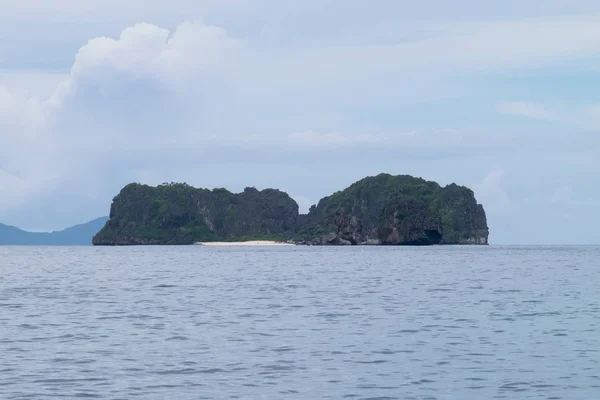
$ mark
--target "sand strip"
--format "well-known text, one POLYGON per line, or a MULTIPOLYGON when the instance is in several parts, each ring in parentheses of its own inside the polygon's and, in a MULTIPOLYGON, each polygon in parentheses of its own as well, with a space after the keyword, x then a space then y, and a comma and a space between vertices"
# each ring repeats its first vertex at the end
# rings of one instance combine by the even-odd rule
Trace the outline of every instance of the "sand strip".
POLYGON ((199 242, 195 243, 196 245, 213 246, 292 246, 295 244, 283 243, 285 242, 268 241, 264 241, 259 240, 255 241, 235 242, 199 242))

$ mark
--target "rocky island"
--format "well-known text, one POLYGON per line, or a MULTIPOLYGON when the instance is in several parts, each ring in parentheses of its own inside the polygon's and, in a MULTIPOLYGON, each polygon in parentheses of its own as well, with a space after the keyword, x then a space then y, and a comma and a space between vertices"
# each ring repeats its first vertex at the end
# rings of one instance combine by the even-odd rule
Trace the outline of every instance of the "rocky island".
POLYGON ((452 184, 443 187, 436 183, 407 175, 380 174, 373 177, 367 177, 342 190, 322 199, 311 207, 308 214, 299 214, 298 204, 286 193, 275 189, 258 190, 250 186, 240 193, 233 193, 225 189, 198 189, 183 183, 164 184, 156 187, 134 183, 125 186, 113 200, 108 222, 93 238, 93 245, 185 245, 200 242, 239 242, 251 240, 268 240, 311 245, 424 245, 447 244, 488 244, 489 231, 483 206, 477 203, 473 191, 463 186, 452 184))

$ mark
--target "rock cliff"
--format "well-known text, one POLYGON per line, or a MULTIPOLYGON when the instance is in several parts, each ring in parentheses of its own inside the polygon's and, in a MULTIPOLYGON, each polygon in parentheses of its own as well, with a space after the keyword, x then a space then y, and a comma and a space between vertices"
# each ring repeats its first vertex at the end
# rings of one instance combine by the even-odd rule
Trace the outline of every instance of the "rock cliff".
POLYGON ((473 192, 468 188, 454 184, 442 187, 436 183, 406 175, 393 176, 388 174, 381 174, 374 177, 367 177, 355 183, 346 189, 324 198, 304 216, 300 216, 295 238, 299 242, 310 244, 366 244, 399 245, 465 244, 487 244, 489 231, 483 206, 477 203, 473 192))
POLYGON ((298 215, 298 204, 285 193, 272 189, 259 190, 247 187, 242 193, 235 194, 223 189, 197 189, 184 184, 166 184, 156 187, 137 184, 128 185, 113 199, 109 220, 92 242, 96 245, 189 244, 199 241, 238 241, 256 239, 289 241, 301 244, 323 245, 413 245, 452 244, 487 244, 489 231, 483 206, 477 203, 473 192, 468 188, 454 184, 442 187, 436 183, 406 175, 393 176, 388 173, 362 179, 346 189, 324 198, 305 215, 298 215))
POLYGON ((192 244, 199 241, 233 241, 249 239, 284 239, 287 233, 295 226, 298 216, 298 204, 285 193, 271 188, 260 191, 254 188, 247 188, 241 193, 234 194, 224 189, 197 189, 185 184, 166 184, 156 187, 130 183, 112 201, 108 223, 92 240, 95 245, 181 244, 192 244))

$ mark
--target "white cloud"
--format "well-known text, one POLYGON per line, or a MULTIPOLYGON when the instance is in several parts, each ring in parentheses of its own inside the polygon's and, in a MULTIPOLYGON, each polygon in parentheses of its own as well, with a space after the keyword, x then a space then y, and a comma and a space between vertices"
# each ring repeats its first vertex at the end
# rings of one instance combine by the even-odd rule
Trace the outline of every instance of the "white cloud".
POLYGON ((63 21, 67 20, 90 21, 109 18, 114 19, 128 18, 141 15, 148 16, 164 14, 171 15, 177 14, 177 9, 183 9, 189 12, 199 12, 203 10, 207 11, 218 5, 219 0, 171 0, 166 8, 164 1, 156 0, 130 0, 125 3, 115 0, 88 0, 84 2, 73 0, 55 0, 51 1, 41 0, 23 0, 18 2, 8 2, 3 5, 3 15, 10 18, 17 19, 52 20, 63 21))
POLYGON ((3 194, 3 196, 0 196, 0 212, 5 211, 7 207, 13 206, 15 202, 20 201, 26 193, 27 188, 25 184, 22 180, 7 172, 0 169, 0 190, 3 194))
POLYGON ((11 90, 4 86, 0 86, 0 123, 7 131, 9 126, 19 126, 25 128, 34 129, 42 123, 42 105, 39 98, 30 96, 25 90, 11 90))
POLYGON ((520 20, 451 23, 445 22, 436 29, 436 36, 382 44, 348 42, 341 45, 328 46, 310 45, 287 50, 263 51, 260 46, 248 47, 241 51, 245 41, 232 38, 222 28, 190 22, 180 25, 171 37, 168 31, 149 24, 138 24, 123 31, 119 39, 95 38, 81 49, 72 70, 74 76, 93 78, 100 82, 113 79, 105 70, 127 74, 131 77, 148 76, 173 84, 176 80, 184 87, 190 87, 191 76, 195 78, 192 86, 217 80, 222 84, 229 82, 235 90, 232 94, 242 97, 245 102, 255 97, 262 101, 272 101, 274 97, 285 102, 298 101, 298 96, 318 90, 322 92, 315 100, 319 102, 341 101, 368 104, 391 95, 418 98, 424 93, 428 96, 441 96, 447 83, 434 81, 434 88, 428 88, 428 82, 441 77, 535 67, 598 54, 600 50, 600 17, 585 17, 535 18, 520 20))
POLYGON ((57 146, 44 132, 49 116, 41 100, 35 96, 31 96, 24 90, 12 90, 0 84, 0 190, 3 194, 0 203, 0 212, 19 204, 27 196, 34 195, 48 189, 56 177, 60 163, 54 157, 54 151, 57 146))
POLYGON ((38 70, 27 70, 23 71, 7 70, 0 70, 0 86, 9 91, 26 93, 28 97, 46 98, 50 97, 60 83, 68 78, 69 75, 65 73, 57 73, 38 70))
MULTIPOLYGON (((161 84, 163 88, 168 90, 202 86, 202 84, 222 74, 230 68, 234 52, 243 45, 240 41, 229 38, 225 31, 217 27, 205 25, 200 22, 185 22, 171 35, 168 30, 149 24, 141 23, 125 29, 117 40, 105 37, 92 39, 77 52, 69 79, 62 84, 69 87, 72 93, 82 86, 97 88, 104 91, 110 90, 116 86, 141 79, 146 79, 161 84)), ((64 96, 63 91, 58 91, 54 97, 64 96)))
POLYGON ((562 185, 555 189, 551 197, 551 202, 555 204, 560 205, 574 207, 592 207, 600 205, 600 203, 590 198, 584 199, 579 198, 577 195, 569 185, 562 185))
POLYGON ((576 105, 571 105, 567 106, 563 105, 550 107, 543 104, 522 102, 510 102, 506 103, 500 103, 495 106, 498 113, 541 120, 561 122, 579 127, 588 130, 595 130, 600 129, 600 104, 576 105))
POLYGON ((93 39, 80 49, 71 71, 71 80, 88 80, 97 84, 108 84, 120 73, 131 79, 146 77, 168 83, 168 87, 176 82, 187 87, 217 79, 234 84, 238 95, 244 96, 246 100, 257 95, 263 99, 281 93, 295 94, 324 88, 321 98, 329 100, 336 89, 339 93, 334 100, 357 101, 370 101, 418 80, 423 87, 432 77, 530 67, 598 54, 600 50, 600 17, 564 17, 484 22, 444 23, 433 38, 413 39, 408 42, 382 45, 366 44, 355 45, 351 44, 325 47, 313 46, 270 53, 248 47, 243 52, 244 41, 231 37, 221 28, 200 23, 187 22, 181 25, 170 35, 168 30, 149 24, 138 24, 124 30, 118 39, 102 37, 93 39), (346 96, 349 88, 362 96, 346 96))
POLYGON ((551 121, 554 120, 559 120, 563 118, 555 111, 548 110, 546 106, 540 104, 523 102, 509 102, 505 103, 501 103, 496 106, 496 111, 500 113, 505 114, 526 117, 551 121))
POLYGON ((447 75, 503 71, 514 69, 536 67, 598 54, 600 50, 600 16, 585 17, 537 18, 518 20, 455 23, 446 23, 436 37, 382 45, 353 45, 319 48, 307 48, 297 52, 290 58, 283 60, 285 69, 290 69, 292 65, 300 66, 309 78, 342 81, 354 80, 359 76, 400 73, 408 74, 412 77, 440 73, 447 75))
POLYGON ((581 109, 575 111, 571 118, 571 120, 585 129, 596 130, 600 129, 600 104, 591 104, 582 107, 581 109))
POLYGON ((339 132, 323 133, 308 131, 295 133, 288 136, 288 143, 297 148, 314 148, 346 146, 359 146, 380 145, 385 142, 385 138, 371 134, 345 135, 339 132))
POLYGON ((503 177, 506 172, 502 169, 495 169, 488 173, 481 183, 477 185, 475 189, 476 195, 479 201, 486 205, 486 208, 493 213, 503 213, 509 211, 512 206, 511 202, 503 187, 503 177))

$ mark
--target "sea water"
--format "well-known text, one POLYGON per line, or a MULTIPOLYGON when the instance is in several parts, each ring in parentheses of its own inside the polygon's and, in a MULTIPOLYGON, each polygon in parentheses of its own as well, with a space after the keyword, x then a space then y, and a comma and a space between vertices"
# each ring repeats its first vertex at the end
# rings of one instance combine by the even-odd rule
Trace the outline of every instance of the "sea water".
POLYGON ((342 247, 218 247, 214 246, 105 248, 83 247, 0 247, 0 399, 98 398, 103 399, 582 399, 600 399, 600 247, 342 247))

